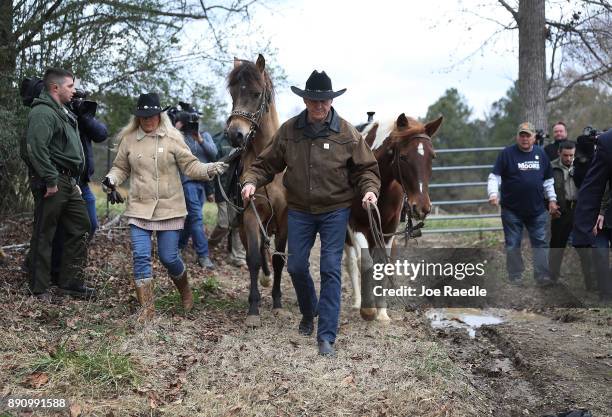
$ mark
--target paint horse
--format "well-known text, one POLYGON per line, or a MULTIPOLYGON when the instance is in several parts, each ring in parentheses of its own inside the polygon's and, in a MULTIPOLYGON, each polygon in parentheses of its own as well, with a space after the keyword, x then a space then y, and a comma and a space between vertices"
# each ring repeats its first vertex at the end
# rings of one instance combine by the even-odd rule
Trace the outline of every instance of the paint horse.
MULTIPOLYGON (((227 86, 232 98, 233 106, 226 128, 230 142, 234 147, 241 149, 241 173, 246 173, 256 158, 271 141, 273 134, 280 128, 274 100, 274 87, 265 67, 265 58, 260 54, 255 64, 249 61, 234 59, 234 67, 227 78, 227 86)), ((249 305, 246 323, 250 328, 260 326, 259 306, 261 297, 258 285, 260 269, 263 273, 261 282, 263 286, 269 286, 269 278, 270 273, 266 250, 266 243, 267 234, 275 234, 275 251, 284 252, 287 238, 287 207, 286 196, 281 174, 276 175, 271 183, 256 190, 255 198, 252 203, 244 203, 240 235, 247 253, 246 259, 250 276, 249 305)), ((272 291, 273 309, 277 311, 282 308, 281 297, 281 276, 285 261, 282 256, 272 256, 272 265, 274 274, 272 291)))
MULTIPOLYGON (((418 220, 424 220, 431 209, 431 204, 428 189, 432 171, 432 161, 436 155, 431 138, 441 125, 442 117, 424 124, 402 113, 396 120, 386 123, 374 122, 365 126, 362 134, 373 152, 378 162, 381 178, 381 189, 377 204, 379 209, 382 229, 386 249, 390 251, 400 219, 405 197, 410 216, 418 220)), ((374 297, 371 270, 366 274, 360 274, 362 249, 374 248, 376 240, 370 226, 368 214, 362 207, 360 199, 356 198, 353 202, 345 249, 345 263, 353 285, 353 308, 360 308, 361 317, 365 320, 389 321, 384 297, 374 297)), ((364 260, 366 265, 372 265, 372 254, 369 250, 362 253, 369 258, 364 260)))

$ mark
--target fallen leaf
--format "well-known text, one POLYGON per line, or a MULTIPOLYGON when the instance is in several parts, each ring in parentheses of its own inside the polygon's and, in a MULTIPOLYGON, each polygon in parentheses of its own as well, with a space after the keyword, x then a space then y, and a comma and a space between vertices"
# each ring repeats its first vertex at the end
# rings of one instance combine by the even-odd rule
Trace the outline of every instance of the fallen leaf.
POLYGON ((342 380, 342 384, 345 385, 355 385, 354 376, 351 374, 347 376, 342 380))
POLYGON ((77 417, 81 416, 82 412, 82 407, 78 404, 75 403, 71 405, 69 409, 70 413, 70 417, 77 417))
POLYGON ((43 372, 35 372, 26 377, 25 383, 29 386, 33 388, 37 389, 48 383, 49 379, 48 374, 43 372))

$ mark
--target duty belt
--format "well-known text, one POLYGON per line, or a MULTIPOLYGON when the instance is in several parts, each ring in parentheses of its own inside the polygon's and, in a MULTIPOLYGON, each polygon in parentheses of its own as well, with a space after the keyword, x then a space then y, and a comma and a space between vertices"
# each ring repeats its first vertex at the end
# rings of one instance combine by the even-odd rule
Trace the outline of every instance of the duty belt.
POLYGON ((69 169, 65 168, 60 165, 56 164, 54 164, 58 172, 59 173, 66 176, 71 177, 75 177, 76 175, 69 169))

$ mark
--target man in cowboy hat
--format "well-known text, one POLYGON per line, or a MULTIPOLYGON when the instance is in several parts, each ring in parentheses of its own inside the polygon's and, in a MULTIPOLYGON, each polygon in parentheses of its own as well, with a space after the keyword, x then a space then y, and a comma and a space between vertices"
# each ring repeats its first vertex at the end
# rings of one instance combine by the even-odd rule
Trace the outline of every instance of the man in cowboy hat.
POLYGON ((51 261, 52 243, 58 224, 62 225, 64 232, 64 253, 57 280, 60 291, 73 296, 88 298, 94 295, 96 291, 84 285, 83 272, 86 262, 87 251, 86 244, 91 225, 86 206, 77 183, 85 165, 84 152, 79 136, 76 117, 67 107, 75 91, 73 74, 63 69, 48 68, 43 78, 44 89, 38 98, 34 99, 28 118, 27 139, 27 158, 30 169, 31 188, 35 203, 34 220, 28 268, 30 292, 46 301, 50 299, 48 291, 51 280, 51 261))
POLYGON ((245 200, 251 198, 257 188, 269 183, 276 174, 286 169, 283 181, 287 191, 288 210, 288 268, 296 293, 302 317, 298 331, 304 335, 311 335, 314 328, 314 317, 318 316, 317 340, 320 354, 328 356, 336 355, 333 346, 337 333, 341 296, 341 261, 351 203, 356 193, 362 196, 364 205, 376 203, 380 185, 380 175, 375 157, 356 129, 338 115, 332 106, 332 100, 347 90, 333 91, 331 81, 325 72, 313 71, 308 79, 304 90, 291 86, 292 91, 303 99, 306 109, 283 124, 273 138, 272 144, 262 152, 245 175, 242 195, 245 200), (321 243, 320 271, 321 279, 320 295, 318 299, 309 269, 309 256, 318 232, 321 243))

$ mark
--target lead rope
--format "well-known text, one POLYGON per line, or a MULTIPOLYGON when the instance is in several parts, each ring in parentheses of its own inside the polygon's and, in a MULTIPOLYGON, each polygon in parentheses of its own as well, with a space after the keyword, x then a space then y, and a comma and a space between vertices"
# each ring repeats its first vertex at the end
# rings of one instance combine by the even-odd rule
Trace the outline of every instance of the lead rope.
MULTIPOLYGON (((383 251, 386 264, 391 264, 393 260, 387 250, 384 239, 385 235, 382 231, 382 224, 380 212, 376 204, 372 204, 368 200, 366 209, 375 247, 383 251)), ((406 300, 398 295, 394 295, 395 298, 399 300, 402 305, 407 309, 411 308, 411 307, 406 300)), ((394 276, 387 276, 392 287, 395 288, 399 288, 396 284, 394 276)), ((396 233, 388 234, 389 235, 393 235, 396 233)))

